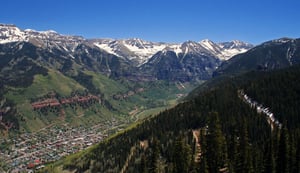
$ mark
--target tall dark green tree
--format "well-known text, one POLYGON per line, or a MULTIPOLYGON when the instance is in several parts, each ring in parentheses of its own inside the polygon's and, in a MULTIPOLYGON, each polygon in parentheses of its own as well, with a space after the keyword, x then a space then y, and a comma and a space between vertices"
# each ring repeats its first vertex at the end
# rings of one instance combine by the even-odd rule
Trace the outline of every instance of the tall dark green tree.
POLYGON ((191 165, 192 158, 191 147, 185 142, 183 137, 179 137, 175 142, 174 150, 174 154, 173 158, 174 162, 174 172, 177 173, 188 173, 191 165))
POLYGON ((157 163, 159 159, 160 154, 159 143, 158 139, 154 137, 153 139, 152 150, 150 161, 149 173, 157 173, 157 163))
POLYGON ((279 142, 278 147, 278 151, 276 163, 276 172, 279 173, 288 173, 289 171, 289 147, 288 140, 289 142, 288 135, 288 131, 286 125, 284 125, 282 129, 281 129, 279 142))
POLYGON ((208 168, 206 154, 207 154, 206 150, 207 146, 206 137, 206 130, 204 129, 203 128, 200 132, 200 140, 201 154, 199 166, 199 172, 202 173, 208 173, 208 168))
POLYGON ((228 145, 228 151, 229 167, 229 171, 230 173, 234 173, 235 171, 235 163, 237 163, 236 158, 237 160, 238 154, 237 147, 238 143, 236 134, 235 130, 233 130, 229 140, 230 140, 227 145, 228 145))
POLYGON ((294 134, 290 134, 289 137, 289 153, 288 151, 289 158, 288 163, 289 163, 288 167, 289 165, 289 172, 296 172, 297 167, 296 164, 297 166, 296 154, 297 150, 296 152, 296 140, 294 134))
POLYGON ((236 172, 243 173, 249 173, 253 172, 252 160, 251 157, 249 141, 247 126, 245 119, 243 119, 242 126, 240 131, 238 149, 238 154, 236 158, 236 162, 235 166, 236 172))
POLYGON ((265 153, 264 166, 264 171, 262 172, 267 173, 275 173, 275 161, 274 152, 273 141, 271 138, 265 149, 265 153))
POLYGON ((206 156, 208 165, 210 173, 217 173, 221 170, 219 169, 224 169, 228 166, 227 161, 228 161, 227 156, 227 149, 225 138, 222 132, 218 113, 217 112, 213 112, 209 114, 208 132, 207 139, 207 146, 206 151, 207 149, 206 156))

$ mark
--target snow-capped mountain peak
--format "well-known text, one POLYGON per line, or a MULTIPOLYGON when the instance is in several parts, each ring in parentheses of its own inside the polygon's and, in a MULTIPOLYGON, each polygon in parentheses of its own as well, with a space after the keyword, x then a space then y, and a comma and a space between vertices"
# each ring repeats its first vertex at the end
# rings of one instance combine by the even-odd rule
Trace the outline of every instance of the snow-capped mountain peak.
POLYGON ((250 48, 254 46, 248 43, 243 42, 238 40, 233 40, 229 42, 225 42, 219 43, 219 46, 224 49, 233 49, 250 48))
POLYGON ((0 24, 0 44, 7 43, 11 42, 24 41, 27 39, 26 34, 17 27, 15 25, 9 24, 0 24))
POLYGON ((199 42, 203 47, 204 47, 211 50, 216 49, 214 48, 218 46, 218 45, 212 41, 208 39, 205 39, 199 42))
POLYGON ((212 45, 216 44, 212 41, 208 39, 203 39, 205 40, 202 40, 198 43, 202 44, 212 45))
POLYGON ((134 39, 129 39, 123 40, 123 42, 124 44, 129 46, 136 47, 139 49, 142 49, 146 47, 146 46, 150 46, 148 45, 152 43, 145 41, 138 38, 132 38, 134 39))
POLYGON ((181 48, 185 54, 189 53, 198 54, 204 54, 202 53, 210 54, 210 51, 201 44, 197 42, 193 41, 187 41, 183 43, 182 42, 181 48))
POLYGON ((224 57, 222 53, 222 50, 219 45, 210 40, 206 39, 205 39, 201 41, 200 40, 200 45, 202 46, 213 54, 220 59, 222 59, 223 61, 224 57))
POLYGON ((107 52, 118 56, 127 59, 135 61, 135 62, 138 66, 143 64, 144 63, 149 59, 156 53, 159 51, 163 50, 167 45, 168 44, 161 43, 157 43, 141 40, 143 39, 136 38, 132 38, 134 39, 113 40, 115 39, 101 39, 93 40, 94 45, 95 45, 101 49, 105 50, 107 52))
POLYGON ((178 57, 181 53, 184 56, 190 53, 196 55, 202 55, 213 56, 222 60, 227 60, 236 54, 244 52, 253 47, 251 44, 246 43, 236 40, 230 42, 216 43, 208 39, 205 39, 199 42, 191 41, 187 41, 180 44, 176 44, 157 42, 146 41, 139 38, 123 39, 93 39, 89 40, 82 38, 84 37, 62 35, 53 30, 43 31, 38 31, 31 29, 22 30, 14 25, 0 24, 0 44, 3 44, 11 42, 22 42, 20 41, 30 42, 39 47, 49 48, 51 50, 54 48, 72 53, 79 44, 84 43, 97 47, 109 53, 129 61, 137 66, 140 66, 148 61, 155 54, 160 51, 174 51, 178 57))
POLYGON ((222 50, 224 58, 226 60, 227 60, 231 58, 233 56, 240 53, 243 53, 255 46, 248 43, 243 42, 238 40, 234 40, 230 42, 223 42, 218 44, 219 46, 223 51, 222 50))
POLYGON ((28 29, 22 30, 15 26, 16 25, 4 24, 0 24, 0 44, 12 42, 17 42, 24 41, 29 42, 32 40, 38 40, 43 42, 47 42, 47 44, 50 42, 55 42, 60 43, 80 41, 85 40, 81 37, 77 36, 68 36, 62 35, 53 30, 41 31, 37 31, 32 29, 28 29))

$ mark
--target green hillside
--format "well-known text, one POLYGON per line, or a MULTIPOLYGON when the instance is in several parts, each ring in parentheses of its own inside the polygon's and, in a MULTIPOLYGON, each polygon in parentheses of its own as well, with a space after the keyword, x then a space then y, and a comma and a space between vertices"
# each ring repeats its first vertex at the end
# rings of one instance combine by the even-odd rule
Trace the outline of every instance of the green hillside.
POLYGON ((26 121, 21 121, 20 131, 23 128, 28 131, 35 131, 44 127, 51 123, 53 123, 60 120, 57 114, 51 113, 46 116, 40 114, 32 109, 31 103, 34 99, 43 97, 44 96, 51 92, 54 92, 62 96, 66 96, 70 95, 73 91, 82 91, 86 89, 78 83, 76 81, 65 76, 61 73, 50 69, 47 76, 39 75, 34 76, 33 84, 26 88, 19 88, 9 87, 7 92, 4 97, 12 101, 16 106, 18 118, 22 117, 26 121))

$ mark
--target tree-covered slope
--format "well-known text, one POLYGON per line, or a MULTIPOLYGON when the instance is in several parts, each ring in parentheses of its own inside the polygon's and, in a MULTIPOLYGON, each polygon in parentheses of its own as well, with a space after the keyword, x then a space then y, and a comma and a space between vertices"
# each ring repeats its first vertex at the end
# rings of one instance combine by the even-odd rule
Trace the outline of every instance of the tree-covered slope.
POLYGON ((153 117, 149 118, 114 136, 86 151, 70 157, 47 168, 47 172, 59 172, 63 169, 78 172, 196 172, 294 172, 299 172, 300 168, 299 159, 300 148, 299 117, 297 113, 300 108, 294 103, 289 105, 283 97, 287 95, 290 102, 297 101, 299 96, 298 87, 300 81, 294 78, 300 74, 299 66, 276 72, 253 72, 224 82, 212 89, 202 92, 194 99, 180 104, 174 108, 165 111, 153 117), (238 90, 244 90, 246 94, 256 99, 265 106, 270 108, 276 116, 282 113, 283 126, 271 130, 266 117, 263 113, 259 113, 242 99, 238 90), (247 79, 247 76, 256 76, 255 79, 247 79), (275 104, 269 103, 268 100, 272 100, 275 104), (291 113, 291 109, 296 113, 291 113))

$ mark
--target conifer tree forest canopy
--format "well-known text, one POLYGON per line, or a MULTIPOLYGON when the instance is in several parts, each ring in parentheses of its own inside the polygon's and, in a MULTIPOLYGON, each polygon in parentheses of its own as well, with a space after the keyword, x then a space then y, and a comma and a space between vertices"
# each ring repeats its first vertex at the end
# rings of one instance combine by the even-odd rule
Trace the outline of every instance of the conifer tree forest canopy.
POLYGON ((165 173, 169 172, 180 173, 196 172, 211 173, 223 172, 240 173, 300 173, 300 167, 300 98, 300 69, 298 65, 290 68, 272 72, 252 72, 226 81, 214 88, 201 93, 195 98, 180 104, 174 108, 165 111, 156 116, 147 119, 133 127, 106 140, 88 151, 64 160, 63 168, 80 172, 116 172, 165 173), (274 115, 283 125, 272 130, 266 119, 265 115, 258 113, 255 108, 252 108, 239 97, 238 90, 244 90, 247 95, 261 103, 272 111, 274 115), (255 76, 250 80, 247 76, 255 76))

